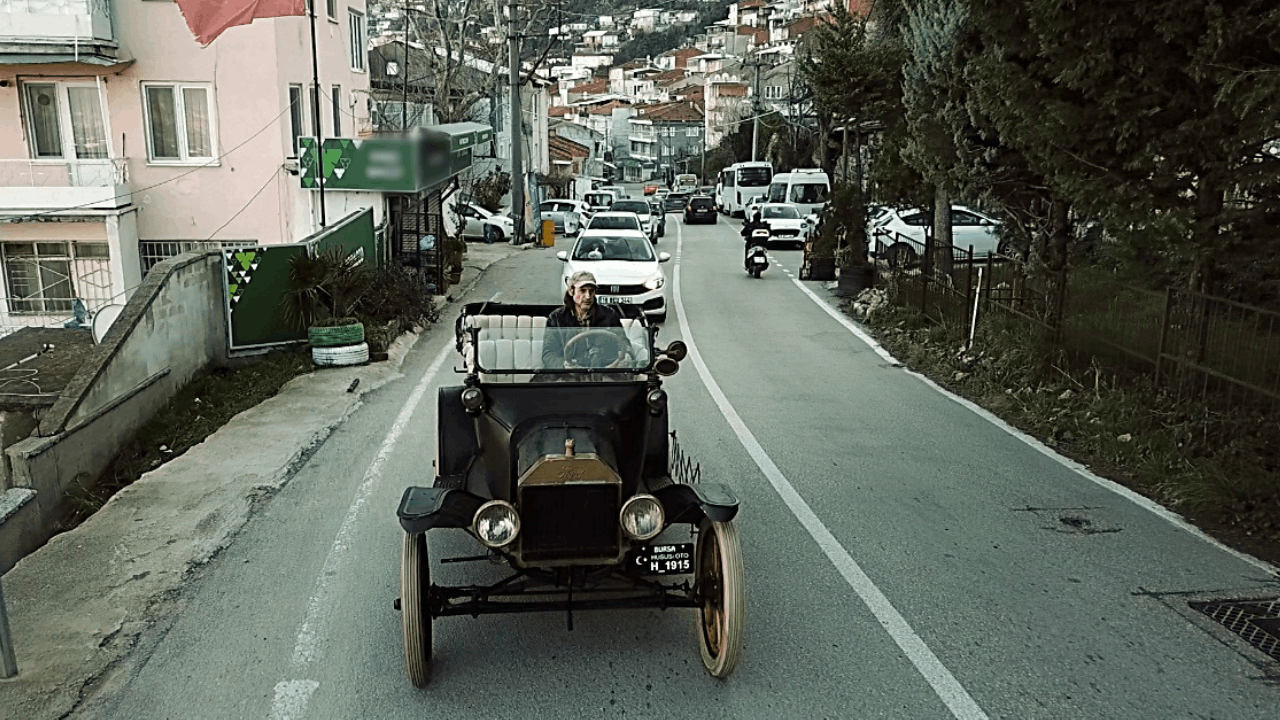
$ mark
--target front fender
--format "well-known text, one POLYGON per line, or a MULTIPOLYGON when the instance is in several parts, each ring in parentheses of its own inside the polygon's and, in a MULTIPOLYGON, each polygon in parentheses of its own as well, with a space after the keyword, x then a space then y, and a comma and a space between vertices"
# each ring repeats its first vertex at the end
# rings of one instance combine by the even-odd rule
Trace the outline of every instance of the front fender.
POLYGON ((652 493, 662 504, 669 523, 698 523, 705 517, 717 522, 728 522, 736 516, 739 502, 727 485, 718 483, 701 483, 690 485, 677 483, 665 487, 652 493))
POLYGON ((434 528, 469 528, 476 512, 484 503, 485 499, 462 490, 433 487, 423 487, 411 486, 406 488, 397 511, 400 524, 405 531, 411 533, 422 533, 434 528))

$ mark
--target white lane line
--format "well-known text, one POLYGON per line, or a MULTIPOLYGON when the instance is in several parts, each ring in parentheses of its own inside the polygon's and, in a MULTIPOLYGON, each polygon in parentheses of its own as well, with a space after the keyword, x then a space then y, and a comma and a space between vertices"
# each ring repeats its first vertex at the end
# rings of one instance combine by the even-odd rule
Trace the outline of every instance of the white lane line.
POLYGON ((744 447, 788 507, 914 666, 956 718, 977 720, 987 718, 986 714, 930 649, 826 527, 776 466, 737 413, 712 376, 702 358, 692 337, 682 301, 680 281, 681 268, 678 264, 674 270, 674 301, 683 341, 703 383, 744 447))
MULTIPOLYGON (((320 646, 327 635, 334 590, 331 581, 339 580, 350 550, 358 516, 381 478, 383 467, 437 372, 455 348, 447 343, 409 396, 381 445, 355 494, 327 555, 315 584, 315 589, 308 603, 306 615, 298 634, 291 661, 296 668, 303 669, 318 659, 320 646)), ((292 680, 277 683, 271 717, 301 718, 308 700, 319 684, 311 680, 292 680)))
MULTIPOLYGON (((1085 479, 1129 501, 1217 548, 1271 575, 1280 575, 1280 568, 1228 546, 1212 537, 1177 514, 1125 486, 1095 474, 1084 465, 1061 455, 1035 438, 1017 429, 989 411, 939 385, 929 378, 915 371, 904 368, 905 372, 917 378, 941 394, 973 412, 1035 450, 1085 479)), ((858 327, 843 313, 834 308, 798 280, 792 281, 823 310, 889 362, 898 365, 902 364, 873 338, 858 327)))

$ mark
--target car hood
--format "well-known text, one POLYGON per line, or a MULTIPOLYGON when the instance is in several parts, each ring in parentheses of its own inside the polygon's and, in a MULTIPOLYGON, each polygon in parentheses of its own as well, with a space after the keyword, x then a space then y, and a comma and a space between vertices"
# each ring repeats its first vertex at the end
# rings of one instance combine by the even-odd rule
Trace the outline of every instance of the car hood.
POLYGON ((606 285, 637 284, 653 276, 660 268, 656 261, 643 262, 623 261, 571 261, 566 264, 565 275, 568 276, 577 271, 584 270, 591 272, 596 278, 598 284, 602 286, 606 285))

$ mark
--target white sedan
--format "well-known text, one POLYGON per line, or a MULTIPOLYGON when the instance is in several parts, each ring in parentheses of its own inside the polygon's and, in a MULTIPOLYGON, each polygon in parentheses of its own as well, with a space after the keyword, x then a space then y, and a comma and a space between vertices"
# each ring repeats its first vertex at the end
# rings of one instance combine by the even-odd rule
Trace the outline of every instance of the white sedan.
MULTIPOLYGON (((930 210, 901 210, 890 208, 881 208, 871 218, 868 236, 871 245, 870 249, 874 254, 878 242, 886 248, 884 255, 891 264, 909 264, 915 261, 924 244, 927 227, 932 225, 934 213, 930 210)), ((960 206, 953 206, 951 212, 953 247, 967 250, 972 245, 975 257, 985 257, 1000 251, 999 221, 981 212, 960 206)))
POLYGON ((665 293, 666 277, 660 264, 671 260, 667 252, 655 253, 646 233, 638 230, 607 230, 589 229, 582 232, 571 251, 559 251, 556 256, 564 263, 558 295, 563 296, 569 279, 574 273, 584 270, 591 272, 597 280, 597 302, 608 304, 626 304, 639 306, 646 315, 659 322, 665 320, 667 312, 665 293))
POLYGON ((802 245, 807 238, 809 230, 809 225, 806 219, 802 217, 795 205, 785 203, 764 203, 757 206, 761 212, 763 222, 770 227, 770 243, 793 243, 802 245))
POLYGON ((476 203, 457 202, 453 205, 463 239, 482 239, 486 242, 502 242, 510 239, 514 234, 514 221, 509 214, 491 212, 476 203))

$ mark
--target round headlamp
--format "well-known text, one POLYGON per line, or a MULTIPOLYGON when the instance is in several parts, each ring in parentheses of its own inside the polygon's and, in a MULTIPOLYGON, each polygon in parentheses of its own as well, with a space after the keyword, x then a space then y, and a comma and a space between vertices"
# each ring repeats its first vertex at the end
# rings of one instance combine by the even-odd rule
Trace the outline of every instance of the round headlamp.
POLYGON ((678 362, 682 361, 687 355, 688 348, 684 342, 679 340, 675 340, 668 345, 664 353, 678 362))
POLYGON ((483 393, 478 387, 468 387, 462 391, 460 399, 465 409, 470 413, 474 414, 483 410, 484 404, 484 398, 483 393))
POLYGON ((472 532, 486 547, 497 548, 507 545, 515 539, 520 529, 519 515, 511 504, 501 500, 492 500, 481 506, 475 514, 472 525, 472 532))
POLYGON ((620 521, 623 529, 627 536, 635 540, 647 540, 653 538, 662 531, 665 521, 664 512, 661 504, 653 495, 643 494, 638 494, 629 499, 623 506, 620 515, 620 521))

